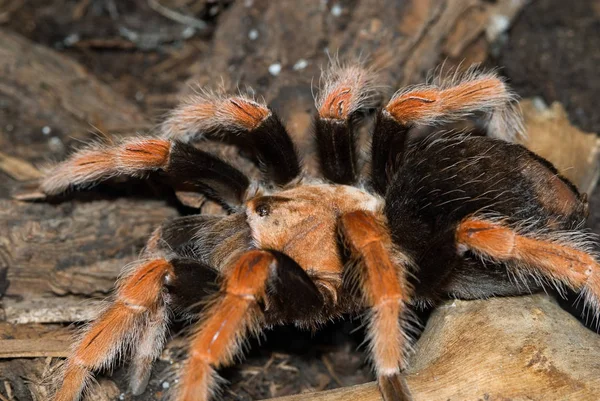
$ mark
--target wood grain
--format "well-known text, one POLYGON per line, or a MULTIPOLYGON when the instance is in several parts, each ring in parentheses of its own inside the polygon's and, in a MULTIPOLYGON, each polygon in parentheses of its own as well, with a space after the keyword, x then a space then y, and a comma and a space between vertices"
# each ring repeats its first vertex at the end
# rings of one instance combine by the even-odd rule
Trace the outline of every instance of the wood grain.
POLYGON ((55 325, 27 324, 13 324, 0 322, 0 359, 13 358, 56 357, 64 357, 68 355, 73 334, 73 330, 55 325))
MULTIPOLYGON (((446 303, 434 312, 411 357, 407 380, 415 401, 543 400, 548 401, 588 401, 596 399, 600 389, 600 336, 587 329, 544 294, 524 297, 500 298, 478 301, 458 301, 446 303)), ((348 401, 352 400, 371 401, 382 401, 375 382, 318 393, 311 393, 270 399, 274 401, 348 401)))
POLYGON ((600 140, 596 134, 582 131, 570 123, 568 116, 563 106, 556 102, 548 107, 541 98, 525 99, 520 103, 526 125, 527 137, 523 143, 531 150, 552 162, 559 171, 577 185, 581 191, 591 194, 597 184, 600 167, 600 140))

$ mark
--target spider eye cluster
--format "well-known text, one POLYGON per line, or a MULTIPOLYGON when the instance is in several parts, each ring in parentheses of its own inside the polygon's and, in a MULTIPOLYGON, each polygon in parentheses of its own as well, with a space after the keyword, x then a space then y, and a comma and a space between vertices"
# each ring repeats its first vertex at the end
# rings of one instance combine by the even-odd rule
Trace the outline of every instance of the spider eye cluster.
POLYGON ((269 215, 271 212, 271 208, 269 204, 265 202, 259 202, 255 207, 254 209, 257 214, 261 217, 265 217, 269 215))

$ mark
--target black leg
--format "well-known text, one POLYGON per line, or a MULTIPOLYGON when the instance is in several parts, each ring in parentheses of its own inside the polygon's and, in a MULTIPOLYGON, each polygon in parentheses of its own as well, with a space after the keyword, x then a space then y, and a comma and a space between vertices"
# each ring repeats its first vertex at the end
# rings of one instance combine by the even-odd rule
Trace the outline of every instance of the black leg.
POLYGON ((249 183, 248 178, 241 172, 217 157, 181 142, 152 138, 128 138, 117 144, 105 145, 92 145, 77 152, 51 170, 41 182, 41 191, 47 195, 56 195, 73 187, 78 188, 87 187, 117 176, 144 177, 152 173, 160 172, 168 177, 172 184, 178 188, 182 186, 203 193, 219 202, 228 209, 232 209, 243 202, 249 183))
POLYGON ((168 164, 165 169, 171 180, 178 184, 189 186, 205 194, 220 203, 226 208, 231 209, 233 205, 238 205, 242 203, 249 185, 249 180, 243 173, 214 155, 200 150, 188 144, 180 142, 174 142, 171 151, 168 164))
POLYGON ((358 66, 348 67, 341 67, 334 65, 321 76, 324 87, 316 100, 318 111, 315 120, 315 136, 321 169, 325 178, 337 184, 354 184, 357 180, 359 172, 356 147, 357 130, 362 114, 367 110, 373 107, 376 99, 371 72, 358 66))
POLYGON ((281 185, 285 185, 300 175, 301 171, 300 163, 298 155, 294 145, 286 129, 275 113, 271 112, 270 116, 263 121, 254 131, 248 133, 247 136, 251 142, 250 146, 259 162, 259 166, 265 176, 276 184, 281 185))
POLYGON ((162 126, 162 131, 167 138, 185 141, 205 137, 231 142, 250 154, 258 163, 266 179, 270 180, 279 185, 285 185, 301 174, 300 162, 294 145, 286 129, 274 112, 265 105, 256 101, 242 96, 232 97, 223 97, 211 94, 202 94, 190 98, 174 110, 162 126))
POLYGON ((331 119, 324 119, 317 117, 315 120, 315 133, 319 160, 322 172, 325 178, 335 183, 349 185, 356 182, 358 173, 356 150, 356 135, 354 127, 351 121, 343 121, 331 119))
POLYGON ((402 124, 393 119, 385 109, 381 109, 378 113, 376 118, 371 147, 371 179, 373 187, 378 194, 385 195, 389 183, 402 164, 402 160, 407 142, 407 136, 410 129, 410 125, 402 124))
POLYGON ((210 295, 215 294, 219 288, 217 282, 218 274, 216 270, 210 266, 206 264, 193 259, 185 258, 178 258, 170 261, 174 271, 174 278, 165 285, 170 298, 170 303, 175 310, 185 313, 186 315, 199 312, 210 295))
POLYGON ((283 253, 271 250, 270 252, 275 256, 276 262, 270 273, 267 283, 267 300, 268 304, 265 313, 267 319, 273 321, 296 322, 300 321, 309 324, 322 314, 324 305, 324 298, 312 279, 293 259, 283 253))

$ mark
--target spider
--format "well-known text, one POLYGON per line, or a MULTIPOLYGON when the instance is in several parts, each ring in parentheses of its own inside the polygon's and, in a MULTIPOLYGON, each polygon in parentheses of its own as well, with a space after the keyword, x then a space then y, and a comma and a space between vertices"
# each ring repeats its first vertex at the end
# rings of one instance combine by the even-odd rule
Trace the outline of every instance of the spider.
POLYGON ((304 171, 297 150, 280 119, 270 107, 246 95, 226 96, 202 91, 178 105, 161 126, 160 135, 125 139, 117 143, 90 145, 51 169, 39 187, 48 197, 118 176, 160 175, 176 189, 199 192, 220 203, 228 212, 221 216, 195 214, 179 217, 163 224, 151 236, 137 263, 122 272, 111 302, 86 329, 65 363, 55 401, 79 400, 93 372, 112 365, 121 355, 130 357, 130 391, 140 395, 147 384, 153 362, 163 349, 171 313, 181 313, 194 318, 188 337, 187 353, 171 395, 174 401, 206 401, 214 398, 219 382, 216 370, 233 362, 247 337, 274 325, 291 324, 312 330, 341 315, 361 315, 366 323, 368 353, 385 401, 409 401, 412 396, 403 376, 411 306, 434 305, 448 298, 472 299, 523 294, 542 289, 547 284, 577 289, 596 312, 600 298, 600 267, 592 251, 593 243, 582 228, 587 214, 587 199, 547 161, 509 140, 522 132, 514 94, 497 74, 476 70, 397 91, 385 106, 377 109, 374 75, 369 69, 354 65, 334 65, 324 73, 316 105, 314 136, 322 178, 310 177, 304 171), (239 168, 189 142, 204 137, 232 140, 257 163, 263 178, 253 183, 239 168), (488 136, 439 130, 423 136, 412 137, 413 128, 463 121, 476 115, 484 117, 488 136), (361 161, 357 132, 368 111, 375 111, 369 162, 361 161))

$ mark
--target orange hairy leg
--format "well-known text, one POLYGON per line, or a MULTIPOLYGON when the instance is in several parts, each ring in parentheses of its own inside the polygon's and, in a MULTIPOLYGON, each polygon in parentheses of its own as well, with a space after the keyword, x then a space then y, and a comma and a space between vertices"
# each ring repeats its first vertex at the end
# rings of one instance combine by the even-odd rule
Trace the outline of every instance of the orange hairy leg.
POLYGON ((224 97, 210 92, 202 92, 188 98, 173 111, 170 116, 162 125, 161 129, 164 137, 187 142, 205 136, 215 139, 233 143, 252 155, 265 177, 279 185, 286 185, 301 173, 300 161, 294 145, 285 127, 274 112, 269 109, 267 105, 250 98, 242 96, 230 97, 224 97))
POLYGON ((492 260, 503 262, 515 262, 517 265, 516 269, 524 268, 529 271, 534 271, 544 276, 566 284, 573 288, 587 290, 588 300, 597 306, 600 296, 600 266, 593 256, 568 244, 533 238, 521 235, 514 230, 500 223, 474 218, 468 218, 459 225, 456 231, 456 239, 458 244, 465 246, 472 251, 492 260))
POLYGON ((406 91, 393 97, 384 109, 396 120, 403 124, 415 123, 420 124, 426 124, 456 119, 480 110, 492 111, 506 107, 512 100, 512 95, 502 80, 494 75, 481 75, 460 81, 456 84, 447 87, 425 86, 406 91))
POLYGON ((241 203, 249 184, 249 180, 242 172, 215 156, 187 144, 176 141, 157 139, 141 139, 127 139, 117 144, 93 146, 80 150, 63 162, 55 166, 43 180, 40 187, 45 195, 56 195, 72 187, 86 187, 117 176, 136 177, 145 177, 154 172, 161 172, 172 186, 200 192, 208 191, 213 199, 229 207, 241 203))
POLYGON ((88 184, 119 175, 135 175, 145 172, 164 168, 168 164, 171 145, 169 141, 157 139, 127 140, 120 145, 106 146, 93 146, 75 153, 70 158, 54 167, 41 183, 41 188, 45 194, 58 194, 73 185, 88 184))
POLYGON ((371 355, 378 378, 379 386, 386 401, 406 401, 412 399, 400 371, 404 361, 405 336, 401 321, 405 308, 405 304, 409 299, 409 291, 405 277, 405 270, 408 258, 403 261, 401 257, 394 258, 392 254, 392 241, 387 230, 372 212, 356 211, 342 215, 340 223, 342 233, 351 251, 359 260, 359 264, 355 267, 359 286, 370 309, 369 314, 368 333, 371 355))
POLYGON ((245 253, 231 266, 222 285, 221 293, 214 303, 203 312, 205 318, 197 324, 197 330, 193 335, 189 348, 189 354, 182 371, 175 401, 207 401, 215 390, 215 382, 216 376, 214 369, 231 363, 247 333, 258 330, 260 312, 258 301, 264 297, 268 279, 271 268, 276 262, 274 255, 266 251, 254 250, 245 253))
POLYGON ((147 262, 138 267, 132 274, 124 278, 117 290, 115 302, 105 310, 87 330, 66 363, 62 384, 55 396, 55 401, 72 401, 78 399, 92 371, 109 365, 125 351, 138 338, 150 323, 147 318, 163 306, 163 293, 162 289, 165 282, 173 272, 172 266, 164 259, 156 259, 147 262))
POLYGON ((199 132, 214 132, 225 129, 234 129, 238 131, 250 131, 256 128, 272 114, 266 105, 257 102, 251 99, 241 96, 229 98, 207 93, 202 93, 190 97, 172 111, 170 117, 162 124, 162 130, 167 138, 174 138, 183 139, 187 136, 199 135, 199 132))
POLYGON ((322 73, 321 80, 322 87, 316 100, 317 113, 315 117, 315 137, 320 165, 324 177, 330 181, 341 184, 351 184, 357 181, 358 174, 358 158, 356 150, 357 146, 356 142, 357 132, 363 113, 375 105, 377 96, 375 91, 373 75, 371 71, 360 66, 336 66, 322 73))
POLYGON ((486 128, 490 136, 510 141, 524 133, 520 113, 515 102, 515 96, 500 77, 493 73, 485 73, 475 70, 470 70, 463 74, 457 74, 451 79, 427 85, 414 86, 397 92, 377 116, 373 133, 371 165, 375 191, 384 196, 388 186, 403 162, 403 156, 408 146, 409 131, 415 126, 426 125, 439 125, 459 121, 479 113, 485 120, 486 128))

